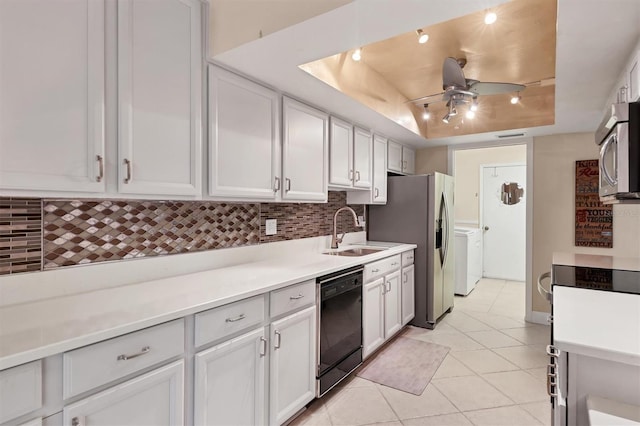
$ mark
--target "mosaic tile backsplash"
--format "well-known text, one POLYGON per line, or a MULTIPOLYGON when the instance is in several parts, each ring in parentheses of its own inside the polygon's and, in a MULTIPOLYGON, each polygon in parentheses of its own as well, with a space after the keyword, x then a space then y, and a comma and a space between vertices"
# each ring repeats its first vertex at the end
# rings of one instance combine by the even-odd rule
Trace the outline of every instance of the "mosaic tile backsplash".
MULTIPOLYGON (((332 219, 335 211, 346 204, 346 193, 332 191, 326 204, 299 203, 225 203, 201 201, 123 201, 101 200, 52 200, 0 198, 0 274, 4 274, 115 260, 198 251, 328 235, 332 233, 332 219), (272 236, 265 234, 265 219, 277 219, 277 234, 272 236)), ((341 233, 362 230, 354 226, 351 216, 345 213, 339 218, 338 229, 341 233)), ((359 215, 364 215, 364 205, 352 206, 359 215)))

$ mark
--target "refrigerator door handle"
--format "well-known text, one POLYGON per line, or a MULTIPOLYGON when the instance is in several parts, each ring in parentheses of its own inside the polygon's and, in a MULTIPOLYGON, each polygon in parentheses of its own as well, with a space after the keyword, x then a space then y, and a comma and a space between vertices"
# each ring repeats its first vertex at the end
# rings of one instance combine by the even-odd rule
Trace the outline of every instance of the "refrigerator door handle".
POLYGON ((448 258, 449 246, 449 232, 450 218, 448 200, 446 193, 443 192, 442 197, 443 195, 444 214, 445 218, 444 223, 442 227, 442 231, 443 235, 442 237, 444 250, 444 254, 442 262, 442 267, 444 267, 446 263, 448 258))

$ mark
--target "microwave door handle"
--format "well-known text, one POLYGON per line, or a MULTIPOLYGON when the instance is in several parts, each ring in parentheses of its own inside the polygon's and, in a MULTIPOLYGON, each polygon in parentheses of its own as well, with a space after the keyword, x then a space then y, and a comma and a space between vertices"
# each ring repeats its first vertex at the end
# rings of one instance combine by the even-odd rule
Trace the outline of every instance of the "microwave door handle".
MULTIPOLYGON (((610 186, 614 186, 617 183, 610 175, 606 165, 605 158, 611 144, 615 141, 616 137, 615 132, 605 141, 601 149, 600 154, 600 168, 603 175, 605 179, 610 186)), ((617 171, 617 159, 614 152, 614 167, 617 171)))

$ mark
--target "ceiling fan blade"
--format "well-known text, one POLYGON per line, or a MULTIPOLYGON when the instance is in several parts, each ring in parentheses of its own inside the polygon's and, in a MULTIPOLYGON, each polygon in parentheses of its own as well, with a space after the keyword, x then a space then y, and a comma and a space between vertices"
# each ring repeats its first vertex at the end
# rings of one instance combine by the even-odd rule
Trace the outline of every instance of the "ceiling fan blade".
POLYGON ((510 83, 492 82, 477 82, 469 86, 468 90, 479 95, 489 95, 506 93, 513 92, 519 92, 524 90, 526 86, 519 84, 510 83))
POLYGON ((443 67, 443 90, 449 87, 453 87, 461 89, 467 89, 467 83, 462 69, 457 59, 449 57, 444 60, 443 67))
POLYGON ((443 91, 442 93, 434 94, 422 97, 407 101, 404 103, 429 103, 442 101, 442 97, 444 93, 443 91))

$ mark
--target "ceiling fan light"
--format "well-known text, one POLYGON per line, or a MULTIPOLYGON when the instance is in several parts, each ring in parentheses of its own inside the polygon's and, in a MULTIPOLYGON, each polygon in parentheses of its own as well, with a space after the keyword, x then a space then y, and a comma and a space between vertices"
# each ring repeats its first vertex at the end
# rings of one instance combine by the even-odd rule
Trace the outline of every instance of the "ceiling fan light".
POLYGON ((450 115, 448 112, 442 119, 442 121, 446 124, 448 124, 449 123, 450 115))
POLYGON ((428 34, 424 33, 422 29, 415 30, 418 37, 418 41, 420 44, 424 44, 425 43, 429 40, 429 38, 428 34))
POLYGON ((472 119, 475 118, 475 112, 471 109, 466 112, 466 116, 468 119, 472 119))
POLYGON ((471 110, 469 111, 476 112, 478 109, 478 104, 477 100, 474 100, 469 109, 471 110))
POLYGON ((485 24, 490 25, 496 22, 497 21, 497 17, 496 13, 492 12, 489 12, 485 15, 484 20, 485 24))
POLYGON ((361 52, 362 54, 362 52, 361 48, 359 48, 355 50, 352 55, 352 59, 355 61, 360 61, 362 57, 361 52))
POLYGON ((423 117, 422 115, 423 120, 427 120, 430 119, 431 115, 429 110, 428 109, 428 104, 424 104, 424 108, 423 117))

